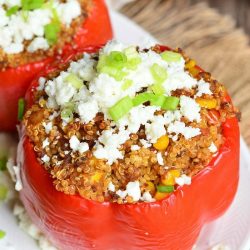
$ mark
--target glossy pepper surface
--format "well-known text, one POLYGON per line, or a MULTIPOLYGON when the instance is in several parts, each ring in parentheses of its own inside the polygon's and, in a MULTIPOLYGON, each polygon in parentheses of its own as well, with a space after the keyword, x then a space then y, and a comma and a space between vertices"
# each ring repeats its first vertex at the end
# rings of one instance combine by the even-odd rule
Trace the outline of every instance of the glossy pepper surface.
MULTIPOLYGON (((231 204, 237 189, 239 174, 239 133, 238 122, 236 118, 229 118, 223 125, 222 130, 225 140, 217 154, 205 168, 192 178, 192 185, 179 187, 168 197, 156 202, 147 203, 143 202, 134 204, 120 204, 107 202, 101 203, 85 199, 77 195, 71 196, 57 191, 54 187, 51 178, 42 165, 37 161, 33 146, 23 129, 18 149, 19 161, 21 165, 21 177, 23 185, 21 192, 21 198, 28 213, 33 221, 56 247, 63 250, 87 249, 108 250, 118 249, 123 250, 157 249, 162 250, 190 250, 195 243, 203 225, 221 216, 231 204)), ((25 97, 29 107, 33 101, 32 88, 38 84, 35 80, 25 97)))
MULTIPOLYGON (((1 108, 0 113, 0 131, 11 131, 15 130, 17 122, 18 99, 24 96, 28 87, 35 76, 42 71, 60 55, 56 55, 53 57, 47 58, 40 61, 22 65, 16 68, 8 68, 4 70, 0 70, 0 104, 1 108)), ((75 51, 90 45, 97 45, 105 43, 112 38, 112 30, 108 12, 104 0, 93 0, 93 5, 88 17, 84 21, 74 38, 74 46, 67 44, 63 49, 63 53, 64 55, 73 53, 75 51)))

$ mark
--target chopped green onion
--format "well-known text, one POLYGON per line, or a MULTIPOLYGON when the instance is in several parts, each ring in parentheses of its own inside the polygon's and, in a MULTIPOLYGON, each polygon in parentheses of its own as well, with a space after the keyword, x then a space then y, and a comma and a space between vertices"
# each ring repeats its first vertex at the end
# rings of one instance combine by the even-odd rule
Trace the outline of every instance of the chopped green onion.
POLYGON ((49 44, 50 45, 52 45, 56 43, 58 38, 58 34, 60 31, 60 23, 58 22, 50 22, 52 23, 48 24, 44 27, 45 37, 49 44))
POLYGON ((125 97, 118 101, 115 105, 110 108, 109 109, 109 113, 111 117, 114 121, 117 121, 129 112, 133 107, 133 103, 132 99, 128 96, 125 97))
POLYGON ((7 196, 8 192, 8 191, 7 187, 1 184, 0 185, 0 200, 5 200, 7 196))
POLYGON ((157 106, 162 107, 162 106, 164 103, 166 99, 167 98, 163 95, 154 95, 154 99, 153 97, 150 101, 150 105, 155 106, 157 106))
POLYGON ((174 191, 174 186, 168 186, 158 185, 157 187, 157 191, 164 193, 170 193, 174 191))
POLYGON ((152 91, 157 95, 163 95, 165 91, 163 86, 161 85, 163 84, 155 84, 151 86, 152 91))
POLYGON ((38 9, 42 7, 44 3, 44 0, 21 0, 21 5, 23 10, 28 10, 26 11, 38 9))
POLYGON ((97 71, 100 73, 103 67, 107 65, 107 55, 101 55, 100 54, 99 59, 96 69, 97 67, 97 71))
POLYGON ((6 233, 5 231, 1 230, 0 231, 0 239, 3 239, 5 237, 6 233))
POLYGON ((22 18, 26 23, 28 21, 29 13, 28 11, 24 10, 22 10, 21 13, 22 18))
POLYGON ((124 50, 125 55, 127 56, 128 60, 138 57, 138 53, 136 49, 136 47, 132 46, 129 47, 125 49, 124 50))
POLYGON ((112 77, 118 81, 124 80, 122 79, 129 73, 125 72, 124 72, 116 68, 109 66, 103 66, 100 71, 101 73, 105 73, 112 77))
POLYGON ((6 16, 10 17, 10 16, 14 14, 18 11, 20 7, 16 5, 12 7, 6 11, 6 16))
POLYGON ((133 85, 133 81, 129 79, 126 79, 123 84, 122 86, 122 90, 126 90, 131 86, 133 85))
POLYGON ((169 62, 176 62, 180 61, 182 57, 181 54, 171 51, 166 51, 162 53, 161 52, 161 56, 164 61, 169 62))
POLYGON ((73 114, 72 109, 68 108, 64 108, 61 112, 61 118, 68 121, 72 121, 73 119, 73 114))
POLYGON ((138 106, 146 102, 151 101, 154 97, 155 99, 155 95, 153 93, 143 92, 145 93, 141 93, 136 96, 133 100, 133 104, 134 106, 138 106))
POLYGON ((107 60, 108 66, 109 66, 113 67, 117 69, 121 69, 126 66, 127 60, 127 56, 123 53, 119 51, 113 51, 108 55, 107 60))
POLYGON ((141 62, 141 58, 139 57, 131 59, 130 59, 127 64, 127 68, 133 70, 135 70, 137 67, 141 62))
POLYGON ((134 70, 135 70, 139 63, 140 65, 141 61, 141 57, 140 59, 139 54, 137 51, 135 47, 132 46, 127 48, 124 51, 125 55, 126 55, 128 60, 127 67, 128 68, 134 70))
POLYGON ((178 97, 170 96, 168 98, 167 96, 163 105, 162 104, 162 109, 167 110, 176 110, 176 109, 179 104, 180 99, 178 97))
POLYGON ((20 122, 23 118, 24 113, 25 109, 25 100, 22 98, 21 97, 18 101, 18 119, 20 122))
POLYGON ((152 65, 150 69, 152 75, 154 79, 156 84, 161 84, 166 80, 168 76, 167 72, 165 68, 155 63, 155 64, 152 65))
POLYGON ((7 158, 6 156, 5 156, 1 158, 0 161, 0 171, 2 171, 6 170, 7 158))
POLYGON ((77 89, 79 89, 83 86, 83 82, 76 74, 70 73, 65 79, 65 81, 69 82, 71 85, 77 89))

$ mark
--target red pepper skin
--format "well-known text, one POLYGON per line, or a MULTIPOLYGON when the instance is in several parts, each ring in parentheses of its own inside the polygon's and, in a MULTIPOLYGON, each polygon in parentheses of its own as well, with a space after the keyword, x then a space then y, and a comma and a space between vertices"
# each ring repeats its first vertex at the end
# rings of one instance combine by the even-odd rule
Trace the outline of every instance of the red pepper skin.
MULTIPOLYGON (((54 57, 47 58, 43 60, 20 66, 16 68, 8 68, 5 70, 0 71, 0 108, 1 106, 0 115, 0 131, 15 131, 17 122, 18 99, 24 96, 27 89, 31 82, 37 74, 44 70, 52 61, 56 60, 59 55, 55 55, 54 57)), ((104 0, 93 0, 93 8, 88 18, 86 19, 76 35, 73 42, 74 46, 70 45, 66 45, 63 50, 63 55, 70 54, 89 45, 93 45, 93 46, 105 43, 113 37, 112 29, 107 9, 104 0)))
MULTIPOLYGON (((156 249, 161 250, 190 250, 195 243, 203 225, 221 216, 231 204, 237 190, 239 175, 239 130, 237 118, 230 118, 223 125, 223 133, 225 141, 212 161, 192 179, 192 184, 188 186, 178 187, 176 191, 166 198, 160 201, 149 203, 125 204, 121 205, 107 202, 101 203, 85 199, 77 195, 72 196, 56 191, 49 175, 43 167, 37 160, 32 144, 27 137, 22 129, 21 138, 18 148, 18 161, 21 165, 21 176, 23 187, 20 193, 21 198, 28 213, 33 221, 56 247, 63 250, 85 250, 89 249, 104 250, 111 250, 115 249, 124 250, 156 249)), ((38 84, 35 80, 25 97, 30 106, 33 101, 32 88, 38 84)))

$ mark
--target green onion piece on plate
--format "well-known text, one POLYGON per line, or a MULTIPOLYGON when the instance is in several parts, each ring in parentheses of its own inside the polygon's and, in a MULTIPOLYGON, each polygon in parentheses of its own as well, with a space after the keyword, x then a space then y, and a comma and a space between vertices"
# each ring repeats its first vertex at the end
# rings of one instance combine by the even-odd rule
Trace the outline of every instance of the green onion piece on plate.
POLYGON ((2 239, 6 236, 6 232, 2 230, 0 230, 0 239, 2 239))
POLYGON ((109 113, 111 117, 114 121, 117 121, 129 112, 133 107, 133 103, 132 99, 128 96, 125 97, 118 101, 115 105, 110 108, 109 109, 109 113))
POLYGON ((174 186, 168 186, 158 185, 157 187, 157 191, 158 191, 162 193, 170 193, 174 191, 174 186))
POLYGON ((72 121, 73 119, 73 114, 72 109, 68 108, 64 108, 61 112, 61 118, 68 121, 72 121))
POLYGON ((107 62, 108 66, 113 67, 116 69, 120 69, 120 70, 126 66, 127 60, 127 56, 123 53, 119 51, 113 51, 108 55, 107 60, 107 62))
POLYGON ((122 71, 114 67, 108 66, 103 66, 100 71, 101 73, 105 73, 114 78, 115 80, 120 81, 124 79, 124 78, 128 73, 122 71))
POLYGON ((157 95, 163 95, 165 91, 165 90, 161 83, 160 84, 158 83, 156 84, 155 84, 151 86, 151 90, 157 95))
POLYGON ((0 163, 0 171, 5 171, 6 170, 7 158, 6 156, 2 157, 1 156, 0 163))
POLYGON ((7 187, 1 184, 0 185, 0 200, 5 200, 7 196, 8 192, 8 191, 7 187))
POLYGON ((157 106, 162 107, 162 106, 164 103, 166 99, 167 98, 163 95, 154 95, 154 99, 153 97, 150 101, 150 105, 155 106, 157 106))
POLYGON ((133 103, 134 107, 138 106, 146 102, 150 101, 155 98, 155 95, 153 93, 143 92, 145 93, 141 93, 137 95, 136 96, 133 100, 133 103))
POLYGON ((166 80, 168 76, 167 72, 165 68, 155 63, 155 64, 152 65, 150 69, 151 73, 156 84, 161 84, 166 80))
POLYGON ((52 22, 44 26, 45 37, 49 44, 50 45, 52 45, 56 43, 58 38, 58 34, 60 31, 60 23, 58 22, 52 22))
POLYGON ((71 85, 77 89, 79 89, 83 86, 83 82, 76 74, 70 73, 65 79, 65 81, 69 82, 71 85))
POLYGON ((10 17, 11 16, 15 14, 16 12, 17 14, 17 10, 18 11, 20 7, 16 5, 12 7, 6 11, 6 16, 10 17))
POLYGON ((168 110, 176 110, 176 109, 179 104, 180 99, 178 97, 170 96, 168 98, 167 96, 164 103, 161 107, 163 108, 161 109, 168 110))
POLYGON ((20 98, 18 101, 18 119, 20 122, 23 118, 24 113, 25 109, 25 102, 24 98, 20 98))
POLYGON ((161 52, 161 56, 164 61, 169 62, 176 62, 180 61, 182 57, 181 54, 171 51, 166 51, 162 53, 161 52))

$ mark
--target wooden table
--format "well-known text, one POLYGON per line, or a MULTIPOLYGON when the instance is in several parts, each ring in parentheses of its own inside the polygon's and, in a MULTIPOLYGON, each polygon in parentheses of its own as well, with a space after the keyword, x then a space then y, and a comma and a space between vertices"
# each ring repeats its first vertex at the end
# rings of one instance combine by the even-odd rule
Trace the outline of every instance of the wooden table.
POLYGON ((249 35, 237 28, 241 23, 249 33, 250 31, 250 0, 170 0, 137 0, 128 4, 122 9, 123 13, 138 23, 164 44, 174 47, 179 47, 184 48, 186 52, 198 62, 203 68, 212 73, 214 77, 225 84, 229 91, 233 99, 235 105, 242 111, 241 133, 250 147, 250 56, 249 35), (231 16, 221 14, 218 10, 210 8, 207 2, 212 6, 216 6, 222 13, 229 12, 231 16), (232 17, 237 17, 235 21, 232 17))

